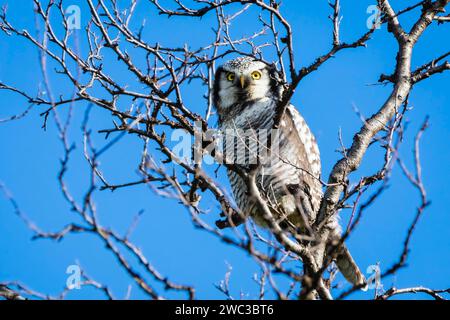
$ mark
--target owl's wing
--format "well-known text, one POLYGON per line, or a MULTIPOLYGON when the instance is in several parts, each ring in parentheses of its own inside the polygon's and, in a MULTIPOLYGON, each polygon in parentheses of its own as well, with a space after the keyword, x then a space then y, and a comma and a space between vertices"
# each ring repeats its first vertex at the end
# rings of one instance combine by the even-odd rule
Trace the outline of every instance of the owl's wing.
POLYGON ((320 179, 321 173, 321 166, 320 153, 317 142, 309 127, 304 119, 293 105, 289 105, 286 111, 286 115, 292 119, 293 125, 297 133, 298 137, 303 145, 305 150, 305 156, 309 165, 310 172, 315 178, 320 179))
MULTIPOLYGON (((315 189, 312 193, 314 197, 319 200, 319 206, 321 195, 322 195, 320 178, 321 172, 321 166, 319 149, 315 138, 303 118, 294 106, 290 105, 287 109, 287 117, 292 119, 293 124, 300 140, 304 146, 305 150, 305 156, 308 160, 305 162, 309 163, 309 168, 316 179, 312 183, 315 189)), ((366 282, 364 276, 355 262, 346 246, 342 245, 336 259, 337 266, 347 280, 354 285, 364 285, 366 282)), ((330 238, 339 239, 340 237, 340 228, 337 219, 331 219, 330 222, 331 231, 330 238)), ((315 255, 318 263, 321 264, 321 259, 318 255, 323 256, 325 249, 320 246, 316 250, 315 255)))
POLYGON ((294 194, 297 203, 297 207, 301 212, 301 216, 307 217, 310 223, 314 222, 319 208, 322 196, 322 185, 320 179, 320 172, 321 170, 319 150, 315 139, 305 121, 296 109, 290 104, 281 119, 279 127, 281 131, 285 145, 281 154, 286 160, 287 165, 283 167, 284 172, 280 173, 279 180, 285 181, 285 185, 290 188, 289 192, 294 194))

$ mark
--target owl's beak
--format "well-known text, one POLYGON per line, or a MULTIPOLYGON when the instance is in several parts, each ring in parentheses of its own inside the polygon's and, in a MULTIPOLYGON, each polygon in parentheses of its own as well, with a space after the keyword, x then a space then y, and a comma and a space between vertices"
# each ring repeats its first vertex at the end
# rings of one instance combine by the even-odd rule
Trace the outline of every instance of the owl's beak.
POLYGON ((245 88, 245 78, 242 74, 240 77, 240 82, 242 90, 243 89, 245 88))

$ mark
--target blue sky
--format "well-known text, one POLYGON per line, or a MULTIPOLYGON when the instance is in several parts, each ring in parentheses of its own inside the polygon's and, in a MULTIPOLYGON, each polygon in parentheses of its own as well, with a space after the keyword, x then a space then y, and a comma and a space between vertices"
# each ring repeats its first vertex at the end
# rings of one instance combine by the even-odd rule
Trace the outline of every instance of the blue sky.
MULTIPOLYGON (((231 286, 233 296, 239 297, 241 288, 247 298, 255 298, 259 292, 252 278, 258 266, 246 253, 222 243, 213 236, 194 228, 187 211, 173 200, 157 197, 144 185, 110 192, 96 192, 95 197, 101 223, 124 233, 138 212, 144 211, 132 238, 158 270, 173 281, 195 286, 198 298, 224 298, 214 285, 224 278, 228 263, 232 265, 231 286)), ((431 203, 419 223, 412 239, 408 266, 395 276, 384 280, 384 288, 422 285, 433 288, 450 288, 450 217, 448 207, 450 149, 448 145, 450 130, 450 73, 434 76, 414 88, 410 100, 412 110, 407 113, 409 125, 400 153, 406 164, 412 166, 412 141, 424 118, 429 114, 431 126, 424 135, 421 148, 424 183, 431 203)), ((395 62, 396 44, 383 26, 368 43, 367 47, 341 52, 301 83, 292 101, 308 122, 317 137, 322 156, 323 176, 327 176, 339 156, 335 151, 339 147, 338 130, 342 129, 343 141, 348 146, 361 123, 353 109, 355 105, 364 115, 369 116, 379 108, 390 92, 390 86, 374 85, 381 73, 391 74, 395 62)), ((115 259, 93 235, 71 235, 59 243, 43 240, 31 241, 32 234, 16 215, 9 201, 0 194, 0 281, 19 280, 36 290, 56 295, 63 289, 67 277, 66 268, 78 261, 92 277, 111 286, 117 298, 124 297, 132 280, 119 268, 115 259)), ((46 131, 41 130, 43 106, 35 106, 24 119, 0 124, 0 179, 14 195, 22 210, 43 229, 56 230, 77 219, 61 195, 56 178, 63 150, 53 125, 46 131)), ((420 201, 417 193, 396 167, 388 191, 369 209, 348 243, 354 257, 363 270, 377 262, 383 271, 396 261, 402 249, 402 243, 420 201)), ((309 64, 319 55, 328 51, 331 44, 331 24, 327 17, 331 13, 326 1, 284 1, 282 11, 293 26, 297 68, 309 64)), ((210 28, 216 17, 208 16, 201 19, 167 18, 156 15, 155 11, 144 5, 137 13, 135 21, 147 19, 145 39, 151 43, 159 42, 166 46, 181 46, 186 42, 195 48, 215 37, 210 28)), ((0 37, 0 81, 36 93, 42 81, 36 49, 24 40, 6 36, 2 33, 0 37)), ((134 136, 126 136, 101 159, 101 166, 110 181, 117 183, 135 180, 142 145, 134 136)), ((82 155, 82 133, 79 129, 87 104, 77 104, 69 138, 77 144, 67 176, 67 183, 76 197, 81 198, 88 185, 88 167, 82 155)), ((413 67, 418 66, 448 51, 448 36, 450 29, 449 24, 429 27, 417 45, 413 57, 413 67)), ((367 7, 374 2, 342 0, 341 40, 351 42, 366 31, 367 7)), ((32 1, 0 1, 7 4, 9 18, 18 28, 34 29, 34 19, 32 1)), ((28 108, 27 102, 16 94, 0 91, 0 120, 28 108)), ((90 124, 97 147, 105 144, 103 137, 95 132, 112 126, 110 113, 94 109, 90 124)), ((378 170, 382 160, 381 148, 375 147, 366 154, 360 171, 352 176, 352 181, 378 170)), ((232 25, 235 36, 252 33, 255 29, 256 11, 237 20, 232 25)), ((203 89, 193 84, 185 98, 186 103, 200 113, 204 113, 203 89)), ((130 77, 125 68, 118 66, 112 56, 105 55, 105 69, 125 83, 130 77)), ((100 298, 102 294, 91 289, 70 292, 68 298, 100 298)), ((54 92, 71 92, 71 88, 59 76, 51 75, 54 92)), ((401 17, 401 21, 408 29, 418 11, 401 17)), ((416 2, 403 0, 394 3, 398 10, 416 2)), ((133 285, 131 298, 145 298, 142 292, 133 285)), ((81 0, 82 24, 86 22, 88 10, 81 0)), ((219 212, 216 204, 207 220, 215 221, 219 212)), ((354 294, 355 298, 372 298, 373 292, 354 294)), ((344 222, 348 219, 349 211, 344 211, 341 218, 344 222)), ((223 171, 219 181, 227 186, 223 171)), ((175 294, 168 297, 184 297, 175 294)), ((418 294, 415 298, 427 298, 418 294)))

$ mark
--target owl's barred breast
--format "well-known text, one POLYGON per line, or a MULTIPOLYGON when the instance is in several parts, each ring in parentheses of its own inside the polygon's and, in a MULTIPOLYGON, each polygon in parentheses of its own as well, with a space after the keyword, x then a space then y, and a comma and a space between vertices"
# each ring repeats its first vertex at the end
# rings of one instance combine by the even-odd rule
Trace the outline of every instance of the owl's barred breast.
MULTIPOLYGON (((269 206, 276 217, 282 220, 287 217, 289 222, 300 227, 302 215, 312 222, 315 218, 322 196, 322 190, 320 180, 320 156, 316 141, 306 123, 294 107, 290 105, 281 121, 279 130, 272 130, 275 113, 276 101, 266 98, 248 104, 236 105, 233 109, 236 113, 227 117, 220 123, 220 127, 226 136, 234 135, 234 139, 230 139, 225 146, 225 154, 230 151, 230 140, 233 145, 231 159, 237 162, 241 167, 245 168, 259 160, 260 165, 257 172, 257 181, 260 192, 268 201, 269 206), (262 141, 261 137, 268 137, 267 141, 262 141)), ((238 174, 229 169, 228 174, 231 186, 237 205, 243 214, 252 216, 256 222, 264 227, 265 223, 256 205, 248 195, 245 183, 238 174)))

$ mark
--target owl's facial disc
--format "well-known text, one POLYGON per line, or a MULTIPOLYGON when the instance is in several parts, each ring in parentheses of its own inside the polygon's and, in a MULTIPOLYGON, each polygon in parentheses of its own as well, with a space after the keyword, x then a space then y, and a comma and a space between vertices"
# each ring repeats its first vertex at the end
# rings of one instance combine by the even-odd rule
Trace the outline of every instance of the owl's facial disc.
POLYGON ((226 113, 229 108, 241 103, 252 102, 262 99, 273 98, 279 98, 279 92, 277 91, 278 77, 275 69, 263 62, 254 59, 250 57, 241 57, 227 62, 217 70, 216 75, 213 94, 214 103, 219 112, 226 113))
POLYGON ((235 85, 239 85, 241 89, 247 89, 245 88, 251 85, 257 85, 257 83, 254 83, 262 78, 262 74, 260 70, 256 70, 252 72, 251 72, 249 77, 245 72, 239 74, 237 78, 236 73, 232 72, 228 72, 226 75, 227 80, 235 85))
POLYGON ((220 99, 220 108, 225 109, 236 103, 250 101, 252 101, 266 97, 270 94, 271 87, 270 84, 271 79, 268 70, 263 66, 256 66, 264 68, 239 69, 230 70, 224 69, 217 80, 219 81, 218 96, 220 99))

